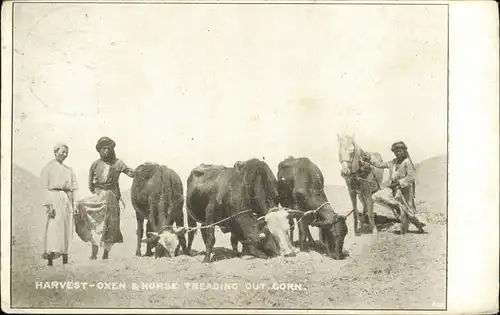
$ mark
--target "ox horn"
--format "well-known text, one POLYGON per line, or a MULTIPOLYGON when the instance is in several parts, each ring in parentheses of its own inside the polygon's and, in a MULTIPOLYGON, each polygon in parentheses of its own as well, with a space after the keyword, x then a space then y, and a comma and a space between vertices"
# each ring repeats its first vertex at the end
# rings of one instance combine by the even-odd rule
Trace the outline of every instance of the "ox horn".
POLYGON ((142 239, 142 243, 153 243, 157 242, 160 238, 158 233, 156 232, 147 232, 147 234, 148 238, 143 240, 142 239))
POLYGON ((177 235, 184 235, 182 234, 186 233, 187 229, 186 227, 177 227, 175 228, 174 229, 174 233, 177 235))
POLYGON ((159 237, 159 234, 156 232, 147 232, 147 235, 150 237, 159 237))
POLYGON ((305 213, 301 211, 297 210, 288 209, 287 211, 286 209, 286 211, 288 215, 288 217, 299 218, 303 216, 304 216, 305 213))

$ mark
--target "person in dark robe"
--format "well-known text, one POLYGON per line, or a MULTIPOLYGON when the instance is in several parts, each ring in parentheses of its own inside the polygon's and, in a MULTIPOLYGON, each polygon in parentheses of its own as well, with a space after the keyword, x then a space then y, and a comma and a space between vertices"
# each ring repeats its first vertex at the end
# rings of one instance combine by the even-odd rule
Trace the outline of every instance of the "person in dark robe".
POLYGON ((99 246, 103 247, 103 254, 102 259, 108 259, 111 248, 116 243, 123 243, 123 237, 120 228, 120 199, 121 195, 120 191, 119 182, 120 174, 123 173, 130 177, 134 177, 134 170, 130 168, 121 160, 117 158, 114 150, 116 143, 108 137, 101 137, 96 144, 96 150, 99 152, 100 158, 91 164, 89 172, 89 190, 93 194, 76 202, 78 210, 78 214, 75 218, 75 231, 84 242, 90 242, 92 245, 91 260, 97 259, 99 246))

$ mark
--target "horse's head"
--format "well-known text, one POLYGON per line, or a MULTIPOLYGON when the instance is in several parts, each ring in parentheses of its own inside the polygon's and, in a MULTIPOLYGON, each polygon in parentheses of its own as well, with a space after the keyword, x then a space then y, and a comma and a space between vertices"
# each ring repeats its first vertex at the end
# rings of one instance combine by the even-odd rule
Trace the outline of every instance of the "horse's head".
POLYGON ((339 161, 341 164, 341 172, 342 176, 348 176, 352 172, 357 171, 358 163, 355 163, 357 152, 357 147, 354 139, 354 135, 349 135, 344 133, 344 134, 338 135, 339 151, 338 155, 339 157, 339 161))

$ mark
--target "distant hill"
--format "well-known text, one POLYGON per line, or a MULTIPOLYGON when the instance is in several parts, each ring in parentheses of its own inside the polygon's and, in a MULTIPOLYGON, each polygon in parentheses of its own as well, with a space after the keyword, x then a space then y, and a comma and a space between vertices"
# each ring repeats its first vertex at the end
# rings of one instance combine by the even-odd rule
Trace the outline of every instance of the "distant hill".
POLYGON ((32 251, 41 253, 43 241, 41 241, 45 227, 46 219, 45 212, 41 205, 43 196, 42 186, 39 178, 28 171, 16 165, 13 165, 12 180, 12 234, 15 239, 15 246, 19 249, 18 253, 28 255, 28 252, 32 251))
POLYGON ((425 160, 419 163, 416 167, 417 168, 416 175, 416 198, 425 202, 430 205, 434 212, 446 213, 447 187, 447 155, 442 155, 425 160))

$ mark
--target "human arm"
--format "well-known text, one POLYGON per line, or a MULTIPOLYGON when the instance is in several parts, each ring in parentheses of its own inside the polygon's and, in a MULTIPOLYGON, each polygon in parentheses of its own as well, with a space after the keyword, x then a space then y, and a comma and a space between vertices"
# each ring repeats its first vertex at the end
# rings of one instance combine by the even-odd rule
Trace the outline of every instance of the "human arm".
POLYGON ((93 195, 95 192, 95 184, 94 180, 95 174, 96 162, 93 162, 89 170, 89 175, 88 180, 89 190, 93 195))
POLYGON ((75 206, 75 202, 74 191, 76 191, 78 188, 77 179, 76 181, 76 176, 72 169, 71 170, 71 180, 69 190, 67 191, 67 195, 74 214, 78 214, 78 210, 75 206))
POLYGON ((406 159, 401 166, 404 167, 405 175, 398 180, 398 184, 403 188, 413 184, 415 181, 415 169, 412 163, 407 159, 406 159))
POLYGON ((128 167, 124 162, 120 160, 120 168, 121 172, 132 178, 133 178, 135 174, 135 170, 131 168, 128 167))
POLYGON ((393 163, 392 161, 386 162, 382 162, 372 161, 371 159, 366 161, 373 166, 377 168, 379 168, 383 169, 387 168, 387 169, 391 167, 393 163))
POLYGON ((42 207, 46 207, 51 204, 49 198, 48 199, 49 195, 48 194, 50 182, 49 173, 49 166, 47 165, 42 169, 41 176, 41 182, 45 193, 44 196, 42 203, 42 207))
POLYGON ((54 218, 55 216, 55 210, 53 204, 50 197, 51 197, 50 193, 51 185, 50 175, 51 171, 51 165, 50 163, 44 167, 42 171, 41 177, 42 185, 44 189, 44 195, 42 203, 42 207, 46 210, 46 215, 50 218, 54 218))

